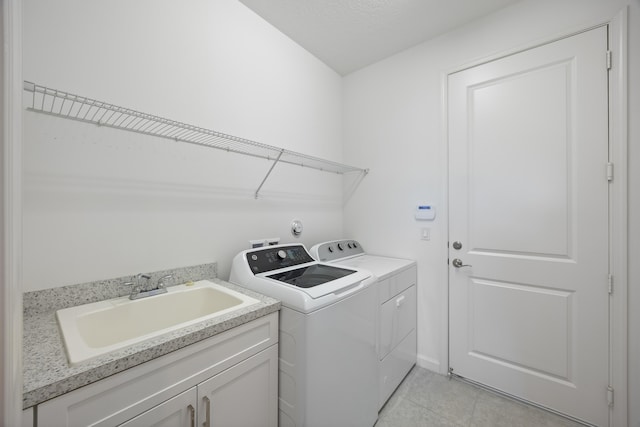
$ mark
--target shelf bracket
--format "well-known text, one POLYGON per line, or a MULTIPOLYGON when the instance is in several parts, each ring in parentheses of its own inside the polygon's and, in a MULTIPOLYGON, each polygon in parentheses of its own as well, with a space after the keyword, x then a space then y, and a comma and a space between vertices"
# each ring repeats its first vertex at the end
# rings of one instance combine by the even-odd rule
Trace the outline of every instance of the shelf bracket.
POLYGON ((283 154, 285 150, 283 149, 282 149, 273 163, 265 176, 256 191, 254 197, 256 199, 258 199, 259 193, 265 182, 272 172, 274 168, 279 161, 283 154))

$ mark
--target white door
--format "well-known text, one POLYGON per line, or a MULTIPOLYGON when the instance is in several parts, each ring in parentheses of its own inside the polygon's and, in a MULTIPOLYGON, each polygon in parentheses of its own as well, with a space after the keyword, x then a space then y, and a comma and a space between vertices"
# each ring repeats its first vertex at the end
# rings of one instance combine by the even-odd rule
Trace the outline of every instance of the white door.
POLYGON ((608 184, 607 173, 608 149, 607 28, 602 27, 449 75, 449 170, 450 226, 449 234, 450 364, 453 373, 599 426, 608 425, 608 184))

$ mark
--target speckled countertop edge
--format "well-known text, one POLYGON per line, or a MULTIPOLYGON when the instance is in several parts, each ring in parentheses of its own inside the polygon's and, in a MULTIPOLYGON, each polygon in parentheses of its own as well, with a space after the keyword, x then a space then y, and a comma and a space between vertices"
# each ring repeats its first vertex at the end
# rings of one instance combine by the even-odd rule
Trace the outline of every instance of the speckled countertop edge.
MULTIPOLYGON (((23 308, 25 316, 53 311, 61 309, 114 298, 127 295, 131 292, 131 287, 124 284, 128 282, 133 282, 136 276, 124 276, 122 277, 66 286, 23 293, 23 308)), ((169 275, 173 277, 172 282, 167 284, 167 286, 184 283, 190 280, 193 281, 217 278, 217 262, 177 268, 147 273, 150 277, 149 283, 157 283, 160 278, 169 275)))
POLYGON ((27 408, 153 359, 279 310, 280 302, 274 299, 230 283, 214 278, 208 278, 213 282, 258 299, 258 303, 244 308, 143 342, 72 367, 68 364, 63 343, 55 316, 56 307, 47 311, 42 309, 25 311, 23 342, 23 408, 27 408))

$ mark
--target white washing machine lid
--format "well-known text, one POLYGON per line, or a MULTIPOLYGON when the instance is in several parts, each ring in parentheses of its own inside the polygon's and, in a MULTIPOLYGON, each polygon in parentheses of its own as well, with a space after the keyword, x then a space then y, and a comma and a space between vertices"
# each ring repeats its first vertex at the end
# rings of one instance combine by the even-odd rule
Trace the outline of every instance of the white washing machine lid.
POLYGON ((271 286, 278 286, 304 293, 315 299, 331 294, 338 295, 356 286, 364 280, 370 278, 372 273, 356 268, 349 268, 323 263, 314 262, 304 265, 255 275, 256 278, 271 284, 271 286), (296 276, 298 271, 303 269, 311 270, 311 276, 324 276, 320 278, 313 277, 301 284, 298 283, 297 278, 304 278, 304 274, 300 276, 296 276), (340 277, 328 278, 322 272, 333 274, 344 274, 340 277), (316 279, 322 281, 322 283, 316 283, 316 279), (312 284, 312 286, 305 286, 308 284, 312 284))

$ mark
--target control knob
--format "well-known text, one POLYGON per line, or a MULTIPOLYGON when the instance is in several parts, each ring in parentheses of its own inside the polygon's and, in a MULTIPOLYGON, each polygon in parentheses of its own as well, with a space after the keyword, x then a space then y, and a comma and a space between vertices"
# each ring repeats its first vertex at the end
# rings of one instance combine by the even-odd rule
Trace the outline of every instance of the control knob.
POLYGON ((278 258, 282 260, 284 260, 287 256, 286 252, 283 250, 279 250, 277 253, 278 258))
POLYGON ((340 251, 343 251, 344 249, 344 247, 342 243, 338 243, 337 246, 340 251))

